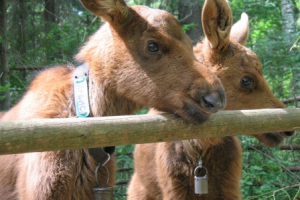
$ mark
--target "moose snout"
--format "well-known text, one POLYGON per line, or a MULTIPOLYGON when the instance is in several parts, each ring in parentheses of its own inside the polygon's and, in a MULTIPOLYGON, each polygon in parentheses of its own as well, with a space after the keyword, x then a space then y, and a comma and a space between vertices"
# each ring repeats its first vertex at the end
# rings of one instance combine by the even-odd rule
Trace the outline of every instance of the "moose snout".
POLYGON ((224 92, 220 91, 222 92, 216 92, 210 93, 202 97, 203 107, 209 112, 215 113, 216 112, 225 108, 226 104, 226 100, 224 92))
POLYGON ((216 76, 207 68, 207 70, 203 70, 199 71, 202 76, 193 80, 193 82, 188 91, 188 96, 182 96, 183 104, 183 112, 177 112, 181 116, 188 119, 190 121, 197 124, 202 123, 207 120, 210 116, 220 110, 224 109, 226 105, 226 97, 223 85, 218 77, 216 76))
POLYGON ((226 97, 223 88, 220 88, 222 89, 212 91, 208 90, 194 90, 194 95, 191 95, 191 98, 198 104, 197 108, 198 107, 204 112, 210 115, 211 114, 215 113, 220 110, 224 109, 226 105, 226 97))

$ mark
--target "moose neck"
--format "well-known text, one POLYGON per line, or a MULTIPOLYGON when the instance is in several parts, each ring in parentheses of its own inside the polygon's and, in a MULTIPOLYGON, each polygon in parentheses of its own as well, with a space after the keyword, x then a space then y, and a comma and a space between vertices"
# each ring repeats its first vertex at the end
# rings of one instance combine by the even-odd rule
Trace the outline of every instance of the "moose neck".
POLYGON ((139 105, 138 105, 134 102, 118 94, 113 87, 105 80, 98 77, 96 79, 93 75, 89 77, 89 89, 90 107, 92 116, 96 117, 105 116, 128 115, 133 114, 137 109, 141 109, 143 107, 139 105))
MULTIPOLYGON (((141 108, 137 103, 124 97, 124 93, 123 95, 117 92, 116 85, 117 80, 116 73, 118 72, 119 64, 114 58, 121 52, 125 51, 122 44, 123 40, 119 38, 118 34, 106 23, 94 35, 90 37, 89 41, 84 45, 76 56, 77 61, 87 64, 89 67, 89 98, 91 115, 95 117, 106 116, 126 115, 133 114, 135 110, 141 108), (111 45, 118 44, 117 50, 111 45), (114 69, 111 69, 110 65, 115 65, 114 69)), ((124 54, 119 56, 125 56, 124 54)))

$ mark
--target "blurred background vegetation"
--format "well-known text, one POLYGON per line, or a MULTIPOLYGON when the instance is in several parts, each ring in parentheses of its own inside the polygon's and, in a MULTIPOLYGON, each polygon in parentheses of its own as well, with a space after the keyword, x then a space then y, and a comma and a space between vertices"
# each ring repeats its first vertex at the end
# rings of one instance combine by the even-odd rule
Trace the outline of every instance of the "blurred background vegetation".
MULTIPOLYGON (((101 24, 101 20, 84 9, 78 0, 61 1, 55 0, 9 0, 0 0, 0 54, 1 58, 0 71, 0 111, 7 110, 18 101, 27 88, 32 77, 42 69, 58 64, 75 63, 73 57, 89 35, 96 31, 101 24)), ((285 101, 288 107, 299 107, 300 91, 300 0, 228 0, 236 22, 240 18, 241 12, 246 12, 250 18, 250 33, 247 46, 258 54, 264 69, 264 74, 272 90, 277 97, 285 101)), ((262 147, 254 138, 244 136, 240 137, 244 150, 243 159, 244 168, 241 183, 241 190, 243 194, 243 199, 274 199, 278 200, 293 199, 300 199, 300 138, 299 134, 285 142, 284 146, 273 148, 262 147)), ((201 9, 205 0, 130 0, 126 1, 131 5, 139 4, 167 10, 176 16, 183 28, 195 44, 203 35, 201 20, 201 9)), ((118 176, 118 183, 115 189, 116 199, 125 199, 127 183, 132 173, 133 162, 132 157, 133 145, 117 147, 117 156, 119 169, 118 176)), ((143 109, 140 114, 146 113, 148 109, 143 109)))

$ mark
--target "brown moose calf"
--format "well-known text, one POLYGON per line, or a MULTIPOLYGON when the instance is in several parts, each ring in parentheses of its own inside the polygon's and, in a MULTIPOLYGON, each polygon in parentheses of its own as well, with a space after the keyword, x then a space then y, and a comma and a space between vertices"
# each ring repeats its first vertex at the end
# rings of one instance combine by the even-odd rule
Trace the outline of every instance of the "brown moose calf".
MULTIPOLYGON (((183 32, 177 20, 170 14, 164 11, 141 6, 130 7, 122 0, 81 0, 82 4, 90 11, 107 22, 88 40, 76 57, 79 62, 84 63, 84 75, 88 76, 88 91, 90 115, 94 117, 132 114, 135 110, 146 106, 150 106, 168 112, 175 112, 185 120, 195 123, 203 122, 212 114, 225 107, 225 94, 220 80, 194 57, 191 40, 183 32)), ((88 149, 79 150, 65 150, 49 152, 37 152, 21 154, 0 156, 0 198, 4 200, 13 200, 17 199, 28 200, 80 200, 93 199, 92 188, 97 186, 94 173, 97 163, 88 149)), ((37 75, 22 100, 2 117, 0 121, 15 120, 23 120, 41 118, 62 118, 75 117, 75 105, 73 93, 73 78, 76 78, 78 70, 73 66, 60 66, 43 71, 37 75)), ((109 186, 114 185, 115 167, 115 161, 113 157, 106 165, 110 174, 109 186)), ((98 172, 101 185, 107 179, 104 169, 98 172)), ((101 156, 107 156, 102 150, 101 156)))
MULTIPOLYGON (((136 145, 134 153, 134 174, 131 180, 128 190, 128 200, 237 200, 241 199, 239 182, 241 177, 242 165, 242 150, 239 142, 236 137, 224 137, 222 138, 213 138, 146 144, 140 144, 136 145), (194 170, 198 165, 199 158, 203 165, 208 171, 208 194, 196 195, 194 189, 194 170)), ((206 0, 202 14, 202 23, 206 36, 203 41, 198 43, 194 50, 196 57, 216 74, 222 81, 225 91, 227 99, 227 104, 226 109, 231 109, 235 110, 242 109, 276 108, 283 108, 284 106, 271 92, 267 83, 262 74, 262 67, 255 53, 243 46, 246 42, 248 35, 248 16, 243 14, 241 20, 232 27, 232 15, 231 10, 226 0, 206 0)), ((279 144, 285 138, 293 134, 293 132, 268 133, 259 135, 255 135, 259 140, 269 146, 273 146, 279 144)), ((158 111, 152 109, 151 113, 157 113, 158 111)), ((204 170, 197 171, 204 173, 204 170)))

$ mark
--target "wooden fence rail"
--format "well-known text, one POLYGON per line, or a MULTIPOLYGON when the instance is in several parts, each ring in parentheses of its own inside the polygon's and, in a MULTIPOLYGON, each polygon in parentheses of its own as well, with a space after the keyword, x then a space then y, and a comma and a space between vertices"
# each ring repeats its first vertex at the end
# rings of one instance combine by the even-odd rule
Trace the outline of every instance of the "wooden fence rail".
POLYGON ((249 110, 227 111, 221 111, 215 114, 206 122, 200 125, 193 125, 185 122, 179 118, 169 114, 159 115, 138 115, 109 117, 87 118, 47 119, 26 120, 22 121, 0 122, 0 154, 7 154, 28 152, 70 149, 88 148, 104 146, 112 146, 143 143, 182 140, 196 138, 218 137, 225 136, 254 134, 270 132, 300 130, 300 109, 271 109, 249 110))

